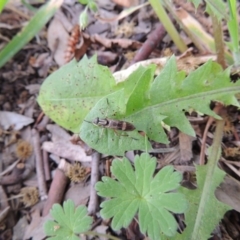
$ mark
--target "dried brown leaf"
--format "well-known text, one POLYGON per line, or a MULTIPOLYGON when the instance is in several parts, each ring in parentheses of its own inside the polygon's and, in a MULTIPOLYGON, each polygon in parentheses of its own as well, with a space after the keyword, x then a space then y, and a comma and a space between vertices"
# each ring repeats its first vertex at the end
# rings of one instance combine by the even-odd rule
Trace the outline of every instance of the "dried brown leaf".
POLYGON ((192 151, 192 142, 194 138, 191 136, 185 134, 181 132, 180 132, 179 136, 179 140, 180 154, 181 158, 180 158, 182 162, 187 162, 191 160, 193 156, 192 151))

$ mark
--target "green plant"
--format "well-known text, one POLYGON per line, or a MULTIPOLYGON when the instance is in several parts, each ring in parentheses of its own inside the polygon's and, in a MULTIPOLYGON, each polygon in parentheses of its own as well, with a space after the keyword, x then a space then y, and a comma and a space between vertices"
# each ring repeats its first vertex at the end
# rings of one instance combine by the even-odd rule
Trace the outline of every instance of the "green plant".
POLYGON ((113 217, 112 224, 112 228, 117 230, 123 227, 127 227, 137 212, 140 229, 143 234, 147 233, 151 240, 168 239, 180 240, 191 239, 208 239, 215 227, 221 219, 224 214, 230 207, 218 201, 214 194, 215 189, 223 180, 225 173, 217 167, 217 162, 220 154, 219 143, 221 143, 221 136, 217 135, 209 158, 209 163, 204 166, 198 166, 196 171, 198 188, 195 190, 189 190, 180 186, 180 182, 182 177, 180 173, 174 172, 172 166, 167 166, 162 169, 152 178, 154 172, 156 163, 156 159, 150 157, 147 153, 135 157, 134 164, 135 172, 127 158, 121 160, 115 159, 112 164, 111 171, 116 179, 114 180, 108 177, 103 177, 102 182, 98 182, 96 186, 99 195, 109 199, 101 204, 102 209, 100 212, 101 216, 105 219, 113 217), (177 233, 177 223, 170 212, 177 213, 185 213, 185 222, 186 227, 182 234, 177 233))
POLYGON ((22 49, 22 47, 30 41, 41 29, 49 20, 54 14, 61 5, 63 1, 64 0, 51 0, 40 8, 29 22, 22 30, 22 31, 15 36, 3 49, 0 53, 0 68, 15 55, 18 51, 22 49))
MULTIPOLYGON (((226 11, 227 5, 221 0, 206 0, 206 12, 211 16, 215 41, 214 42, 210 35, 209 37, 207 32, 200 28, 199 24, 194 25, 193 21, 190 20, 180 19, 176 11, 172 5, 171 1, 167 0, 158 1, 150 0, 151 5, 170 36, 178 48, 181 52, 186 51, 186 47, 180 36, 174 27, 164 9, 164 7, 169 11, 174 18, 180 25, 188 36, 193 42, 200 51, 200 52, 209 51, 217 54, 218 58, 218 62, 225 68, 225 59, 229 65, 233 64, 238 67, 240 62, 239 45, 239 34, 237 8, 236 6, 237 2, 236 0, 228 0, 229 16, 226 11), (229 33, 231 38, 230 42, 224 43, 222 34, 221 21, 224 18, 227 22, 229 33), (227 45, 232 54, 232 55, 226 50, 225 45, 227 45)), ((204 2, 200 0, 188 0, 193 3, 196 9, 197 9, 200 3, 204 2)))
POLYGON ((44 225, 44 229, 47 236, 51 236, 47 239, 52 240, 64 240, 66 239, 77 240, 80 238, 76 235, 83 234, 90 229, 92 222, 92 218, 87 215, 87 210, 85 206, 80 206, 75 209, 75 208, 74 204, 72 200, 67 201, 63 203, 63 208, 58 204, 54 204, 50 212, 50 213, 54 219, 55 220, 48 220, 44 225))
POLYGON ((83 12, 80 14, 79 19, 79 24, 81 28, 81 29, 85 29, 87 27, 88 23, 88 17, 87 13, 88 9, 89 9, 95 13, 97 12, 98 8, 96 3, 95 0, 79 0, 79 1, 82 5, 86 5, 86 6, 83 12))
POLYGON ((239 33, 240 33, 238 25, 238 19, 237 8, 237 4, 236 0, 228 0, 228 4, 230 13, 230 17, 228 23, 227 21, 230 36, 231 38, 231 42, 227 43, 227 44, 229 48, 233 54, 234 62, 235 66, 239 66, 240 64, 240 57, 239 38, 239 33))
MULTIPOLYGON (((187 50, 187 46, 186 45, 178 33, 176 29, 171 20, 167 14, 163 6, 165 1, 152 0, 149 0, 150 3, 152 7, 156 13, 160 21, 163 25, 166 30, 178 48, 182 53, 186 51, 187 50)), ((166 1, 166 2, 170 2, 168 1, 166 1)))
POLYGON ((76 133, 80 132, 80 136, 88 145, 102 153, 113 155, 123 155, 125 151, 139 149, 144 150, 150 148, 150 143, 145 138, 137 132, 142 130, 149 139, 159 142, 168 143, 168 140, 162 125, 175 126, 186 134, 194 136, 195 133, 188 121, 183 110, 187 111, 193 109, 214 117, 220 119, 218 115, 210 109, 209 104, 212 100, 219 101, 227 105, 231 104, 238 107, 238 101, 233 95, 240 91, 240 82, 234 83, 230 82, 229 74, 229 70, 223 71, 218 64, 210 61, 191 73, 186 77, 184 72, 178 72, 175 60, 173 56, 166 64, 164 68, 158 76, 153 80, 154 67, 140 68, 135 72, 131 74, 125 82, 116 85, 108 69, 97 65, 94 58, 88 61, 85 57, 79 64, 73 61, 58 71, 53 74, 43 83, 38 99, 38 101, 45 113, 60 125, 76 133), (118 134, 111 129, 105 129, 90 123, 88 123, 97 118, 105 118, 123 120, 134 124, 137 130, 130 132, 121 132, 118 134), (78 86, 82 88, 76 88, 78 86))
MULTIPOLYGON (((216 53, 218 57, 218 62, 225 68, 225 59, 229 63, 239 67, 240 61, 239 36, 240 32, 238 26, 237 4, 237 0, 228 0, 227 3, 228 3, 229 15, 227 15, 226 7, 226 3, 220 0, 215 1, 213 0, 206 0, 207 5, 206 10, 210 15, 212 19, 213 25, 214 38, 216 53), (221 20, 226 19, 231 41, 226 43, 226 44, 230 50, 233 56, 233 62, 231 57, 228 53, 225 48, 225 44, 223 40, 223 33, 221 25, 222 25, 221 20)), ((191 0, 194 4, 196 9, 202 1, 198 0, 191 0)))
MULTIPOLYGON (((95 58, 88 60, 84 58, 79 64, 74 60, 50 76, 42 86, 38 101, 45 112, 60 125, 74 132, 79 133, 81 138, 90 146, 100 152, 111 155, 122 155, 129 150, 149 150, 151 146, 148 139, 164 143, 168 142, 164 129, 172 126, 189 135, 195 134, 185 115, 185 112, 194 110, 213 117, 218 120, 213 144, 206 166, 196 166, 197 183, 198 189, 190 191, 178 186, 181 176, 170 167, 164 168, 153 177, 156 162, 147 153, 136 157, 134 164, 135 172, 127 159, 119 160, 114 160, 111 170, 116 179, 104 177, 96 186, 99 196, 111 198, 101 204, 101 214, 103 218, 113 218, 112 223, 113 230, 128 226, 137 212, 140 229, 143 234, 147 233, 151 239, 172 239, 176 240, 193 239, 208 239, 215 227, 229 207, 216 199, 214 194, 215 190, 223 180, 225 173, 218 168, 217 164, 220 154, 222 134, 224 122, 209 106, 211 101, 218 101, 225 105, 234 105, 240 107, 235 95, 240 91, 240 82, 232 83, 230 79, 230 69, 223 70, 224 64, 223 44, 216 44, 216 49, 221 48, 218 59, 222 66, 211 61, 208 62, 186 76, 184 72, 178 72, 175 57, 170 58, 158 76, 154 80, 155 66, 151 65, 145 68, 141 67, 130 75, 125 81, 117 84, 107 68, 98 65, 95 58), (110 128, 104 128, 92 123, 97 119, 112 119, 129 122, 135 126, 136 130, 132 131, 115 131, 110 128), (176 232, 176 223, 168 210, 177 213, 184 213, 186 227, 182 234, 176 232), (167 192, 162 191, 161 186, 169 187, 168 180, 171 175, 177 177, 167 192), (173 194, 178 195, 181 200, 178 206, 175 201, 163 202, 173 194), (186 198, 190 202, 186 211, 186 198), (179 187, 177 193, 171 191, 179 187), (144 131, 145 137, 138 133, 144 131), (144 218, 144 212, 150 214, 144 218), (156 211, 150 211, 156 206, 156 211)), ((208 0, 208 10, 215 24, 214 35, 215 42, 222 40, 222 36, 219 19, 224 16, 222 5, 218 2, 208 0)), ((232 29, 236 28, 236 14, 230 24, 232 29)), ((232 45, 235 51, 238 41, 235 35, 232 45)), ((196 7, 201 1, 193 1, 196 7)))
MULTIPOLYGON (((178 72, 174 58, 169 59, 161 73, 153 80, 154 69, 153 65, 146 68, 142 67, 130 75, 125 82, 116 85, 110 74, 105 67, 97 65, 95 57, 89 60, 85 58, 79 63, 73 61, 48 78, 42 86, 38 100, 45 112, 59 124, 75 132, 80 131, 80 136, 91 146, 103 153, 121 155, 128 149, 146 149, 150 147, 145 138, 137 132, 144 131, 148 138, 162 142, 168 142, 162 126, 175 126, 185 133, 194 134, 192 129, 182 110, 194 109, 219 119, 221 118, 208 107, 211 100, 219 101, 227 105, 230 104, 238 106, 238 102, 233 93, 240 92, 240 83, 230 83, 229 70, 223 71, 218 64, 210 61, 191 73, 186 77, 183 72, 178 72), (122 131, 116 133, 111 129, 104 129, 91 123, 96 117, 103 118, 112 118, 133 123, 137 130, 130 133, 122 131), (85 86, 80 90, 75 86, 85 86)), ((223 179, 224 173, 216 168, 220 146, 219 142, 208 160, 213 163, 197 169, 198 183, 198 189, 193 194, 182 190, 187 199, 193 203, 186 213, 186 231, 183 235, 177 234, 173 239, 185 239, 182 237, 198 235, 209 236, 214 227, 228 208, 216 200, 214 196, 214 190, 223 179), (215 215, 208 227, 201 221, 194 221, 194 219, 209 217, 208 211, 219 204, 219 215, 215 215), (195 195, 194 199, 190 197, 195 195)), ((102 211, 104 217, 119 217, 112 213, 106 202, 102 211), (109 210, 109 216, 104 212, 109 210)), ((121 226, 126 226, 132 218, 128 217, 121 226)), ((105 185, 97 184, 100 195, 105 196, 99 187, 105 185)), ((145 226, 140 226, 143 232, 149 231, 145 226)), ((130 171, 131 167, 126 167, 122 173, 130 171)), ((119 228, 121 225, 116 225, 113 220, 113 228, 119 228)), ((155 235, 150 230, 149 235, 155 239, 155 235)), ((118 179, 118 170, 116 174, 113 166, 112 170, 118 179)), ((120 192, 112 190, 112 196, 120 192)), ((139 175, 144 179, 144 172, 139 175)), ((127 166, 126 159, 122 162, 127 166)), ((221 142, 221 137, 216 138, 221 142)))
POLYGON ((223 133, 224 120, 221 120, 217 122, 216 130, 214 136, 214 140, 210 152, 208 159, 208 164, 201 166, 196 166, 197 189, 193 191, 189 191, 183 187, 180 191, 185 195, 189 202, 189 209, 185 213, 185 220, 186 228, 182 234, 177 234, 173 240, 198 239, 209 239, 213 230, 222 218, 226 211, 232 209, 227 205, 217 200, 214 193, 216 189, 223 180, 226 174, 226 173, 219 169, 217 165, 221 152, 221 144, 223 133))
POLYGON ((120 160, 115 159, 112 164, 111 171, 116 178, 116 181, 108 177, 103 177, 101 182, 96 183, 96 188, 98 195, 112 199, 104 201, 101 205, 102 209, 100 213, 103 218, 106 219, 113 217, 112 223, 111 224, 113 229, 118 230, 122 227, 128 227, 128 226, 138 211, 138 220, 141 232, 143 233, 147 233, 151 239, 160 239, 159 235, 162 231, 163 235, 172 236, 176 234, 178 225, 172 213, 181 213, 185 212, 188 206, 187 202, 183 194, 177 192, 177 188, 179 188, 182 175, 178 172, 174 172, 173 166, 166 166, 153 177, 156 166, 156 159, 151 157, 147 154, 143 154, 140 156, 136 156, 134 162, 135 172, 133 169, 128 159, 124 158, 120 160))

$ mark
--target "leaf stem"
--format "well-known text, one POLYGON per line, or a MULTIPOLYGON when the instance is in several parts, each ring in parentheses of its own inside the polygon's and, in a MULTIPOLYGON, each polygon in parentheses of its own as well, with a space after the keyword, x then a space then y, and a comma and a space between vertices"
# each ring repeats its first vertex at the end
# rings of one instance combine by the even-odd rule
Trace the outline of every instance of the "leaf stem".
POLYGON ((192 235, 192 239, 198 239, 199 235, 199 230, 200 232, 199 226, 201 226, 202 216, 203 218, 204 213, 204 209, 210 195, 213 179, 215 169, 216 170, 218 159, 219 161, 220 155, 220 148, 222 140, 223 134, 223 130, 225 121, 223 120, 217 120, 216 123, 216 130, 214 136, 213 142, 208 160, 207 169, 207 174, 206 174, 203 188, 201 200, 199 206, 199 212, 197 216, 192 235))
POLYGON ((211 14, 213 29, 213 34, 215 42, 215 46, 217 57, 217 62, 224 68, 222 69, 226 69, 225 54, 224 48, 223 35, 221 23, 216 16, 212 13, 211 14))

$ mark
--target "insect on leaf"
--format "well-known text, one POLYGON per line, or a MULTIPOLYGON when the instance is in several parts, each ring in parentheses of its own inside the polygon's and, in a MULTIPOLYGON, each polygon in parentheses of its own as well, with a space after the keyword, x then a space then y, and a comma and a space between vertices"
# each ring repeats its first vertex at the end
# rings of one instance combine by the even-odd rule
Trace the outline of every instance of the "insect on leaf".
POLYGON ((147 140, 147 146, 146 144, 145 137, 139 134, 137 130, 130 131, 126 131, 116 130, 110 128, 106 128, 99 126, 93 125, 92 121, 98 118, 101 119, 112 119, 121 121, 122 119, 124 122, 124 117, 121 117, 118 113, 125 107, 124 102, 119 101, 123 98, 124 91, 122 89, 101 99, 93 108, 86 117, 86 118, 81 127, 80 134, 81 139, 94 149, 104 154, 117 155, 119 156, 124 155, 125 151, 132 150, 142 149, 143 150, 150 149, 151 147, 147 140))
POLYGON ((188 204, 183 194, 177 192, 177 188, 179 188, 182 175, 174 170, 172 166, 166 166, 153 177, 156 165, 156 159, 151 157, 146 153, 136 157, 134 162, 135 172, 133 169, 128 159, 124 158, 120 160, 115 159, 112 164, 111 170, 116 179, 117 180, 107 177, 103 177, 102 182, 98 182, 95 187, 99 195, 110 199, 101 204, 102 210, 99 212, 104 219, 112 218, 112 226, 116 231, 122 227, 127 227, 133 219, 137 212, 140 229, 143 234, 147 233, 151 240, 160 240, 159 236, 161 232, 168 236, 174 236, 177 231, 177 223, 171 212, 176 213, 183 213, 187 208, 188 204))

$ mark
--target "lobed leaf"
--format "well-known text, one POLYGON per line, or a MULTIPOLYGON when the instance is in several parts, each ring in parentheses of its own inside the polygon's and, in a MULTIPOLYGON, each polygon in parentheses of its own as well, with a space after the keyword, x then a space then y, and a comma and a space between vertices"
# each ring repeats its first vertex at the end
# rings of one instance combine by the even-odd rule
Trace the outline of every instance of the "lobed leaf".
POLYGON ((125 117, 124 120, 132 122, 139 131, 144 131, 149 138, 158 142, 168 143, 168 140, 162 128, 161 121, 170 126, 174 126, 186 134, 194 136, 194 132, 184 113, 184 110, 194 109, 195 110, 214 117, 218 119, 220 118, 210 109, 209 105, 211 101, 219 101, 226 105, 231 104, 237 106, 239 106, 238 102, 234 95, 236 93, 240 91, 240 82, 234 83, 230 82, 229 74, 229 70, 223 71, 218 64, 210 61, 200 67, 195 71, 191 73, 186 77, 183 72, 177 72, 176 60, 172 57, 166 64, 164 68, 154 81, 150 89, 150 100, 148 106, 144 107, 140 110, 136 111, 132 111, 131 115, 125 117))
POLYGON ((137 212, 139 221, 140 229, 142 233, 147 233, 152 240, 161 238, 159 238, 161 232, 168 236, 172 236, 176 234, 177 228, 177 223, 174 217, 169 211, 176 213, 183 213, 187 208, 187 202, 183 194, 176 192, 177 189, 182 178, 180 173, 174 171, 172 166, 165 167, 153 177, 156 165, 156 159, 151 157, 147 154, 142 154, 141 156, 137 156, 134 161, 135 172, 126 157, 121 160, 114 160, 112 164, 111 170, 117 180, 106 177, 102 178, 103 182, 98 182, 95 187, 100 196, 111 198, 101 204, 102 209, 100 212, 101 216, 105 219, 113 217, 112 222, 112 227, 116 230, 129 225, 137 212))
POLYGON ((185 214, 185 220, 186 228, 182 234, 178 234, 173 238, 169 238, 174 240, 197 239, 209 239, 213 230, 222 218, 226 211, 230 210, 231 208, 225 204, 217 200, 214 193, 216 189, 223 180, 225 173, 217 167, 215 169, 211 177, 210 181, 207 177, 208 165, 198 166, 196 170, 198 188, 197 189, 190 191, 185 188, 180 188, 180 192, 185 195, 189 202, 189 207, 185 214), (206 198, 203 204, 201 204, 203 198, 205 198, 205 194, 207 194, 207 200, 206 198), (205 186, 209 186, 209 190, 210 191, 206 192, 205 186))
POLYGON ((147 68, 140 67, 136 72, 132 73, 126 81, 117 85, 111 75, 107 68, 97 65, 96 59, 87 60, 85 57, 80 63, 73 61, 62 68, 50 76, 42 85, 38 101, 45 112, 49 116, 60 125, 76 133, 80 133, 81 139, 94 149, 102 153, 112 155, 123 155, 125 151, 132 150, 147 150, 151 148, 150 143, 145 139, 148 138, 157 142, 168 143, 168 139, 162 125, 176 127, 181 131, 194 137, 195 133, 185 115, 184 111, 195 110, 214 117, 220 119, 209 107, 211 101, 219 101, 226 105, 233 104, 231 105, 239 106, 238 102, 234 95, 240 91, 240 82, 232 83, 229 77, 229 69, 223 71, 220 65, 211 61, 208 62, 191 73, 186 77, 184 72, 178 72, 175 58, 171 57, 158 76, 153 81, 154 67, 150 66, 147 68), (105 119, 116 120, 133 124, 136 129, 133 131, 121 131, 97 126, 92 123, 96 118, 105 119), (142 136, 139 132, 144 132, 146 137, 142 136))
POLYGON ((210 101, 219 101, 226 105, 233 104, 231 105, 240 106, 234 94, 240 91, 240 83, 231 83, 229 76, 229 69, 223 71, 219 64, 210 61, 185 77, 185 72, 178 72, 175 59, 173 56, 166 64, 164 68, 152 83, 149 79, 152 75, 151 69, 140 69, 129 77, 129 81, 125 84, 124 89, 118 91, 101 99, 94 107, 86 117, 87 122, 83 123, 80 134, 81 138, 93 148, 102 153, 113 155, 123 155, 125 151, 139 149, 150 149, 150 143, 145 143, 145 139, 137 132, 142 131, 151 139, 158 142, 168 143, 168 139, 162 126, 162 122, 167 125, 176 127, 181 131, 194 137, 195 133, 185 115, 184 111, 195 110, 214 117, 218 119, 221 118, 210 109, 210 101), (131 123, 137 128, 132 132, 122 132, 118 135, 111 129, 103 129, 88 123, 97 118, 102 118, 117 119, 131 123), (139 88, 142 84, 145 88, 139 88), (125 114, 123 112, 125 106, 125 114))
POLYGON ((92 218, 87 215, 87 210, 85 206, 78 206, 76 209, 72 200, 67 201, 63 203, 63 208, 58 204, 54 204, 51 211, 50 212, 52 216, 54 219, 54 221, 50 220, 47 221, 44 226, 45 232, 48 236, 52 236, 48 239, 60 239, 58 240, 65 239, 78 239, 80 238, 75 235, 78 234, 83 233, 91 228, 92 218))

